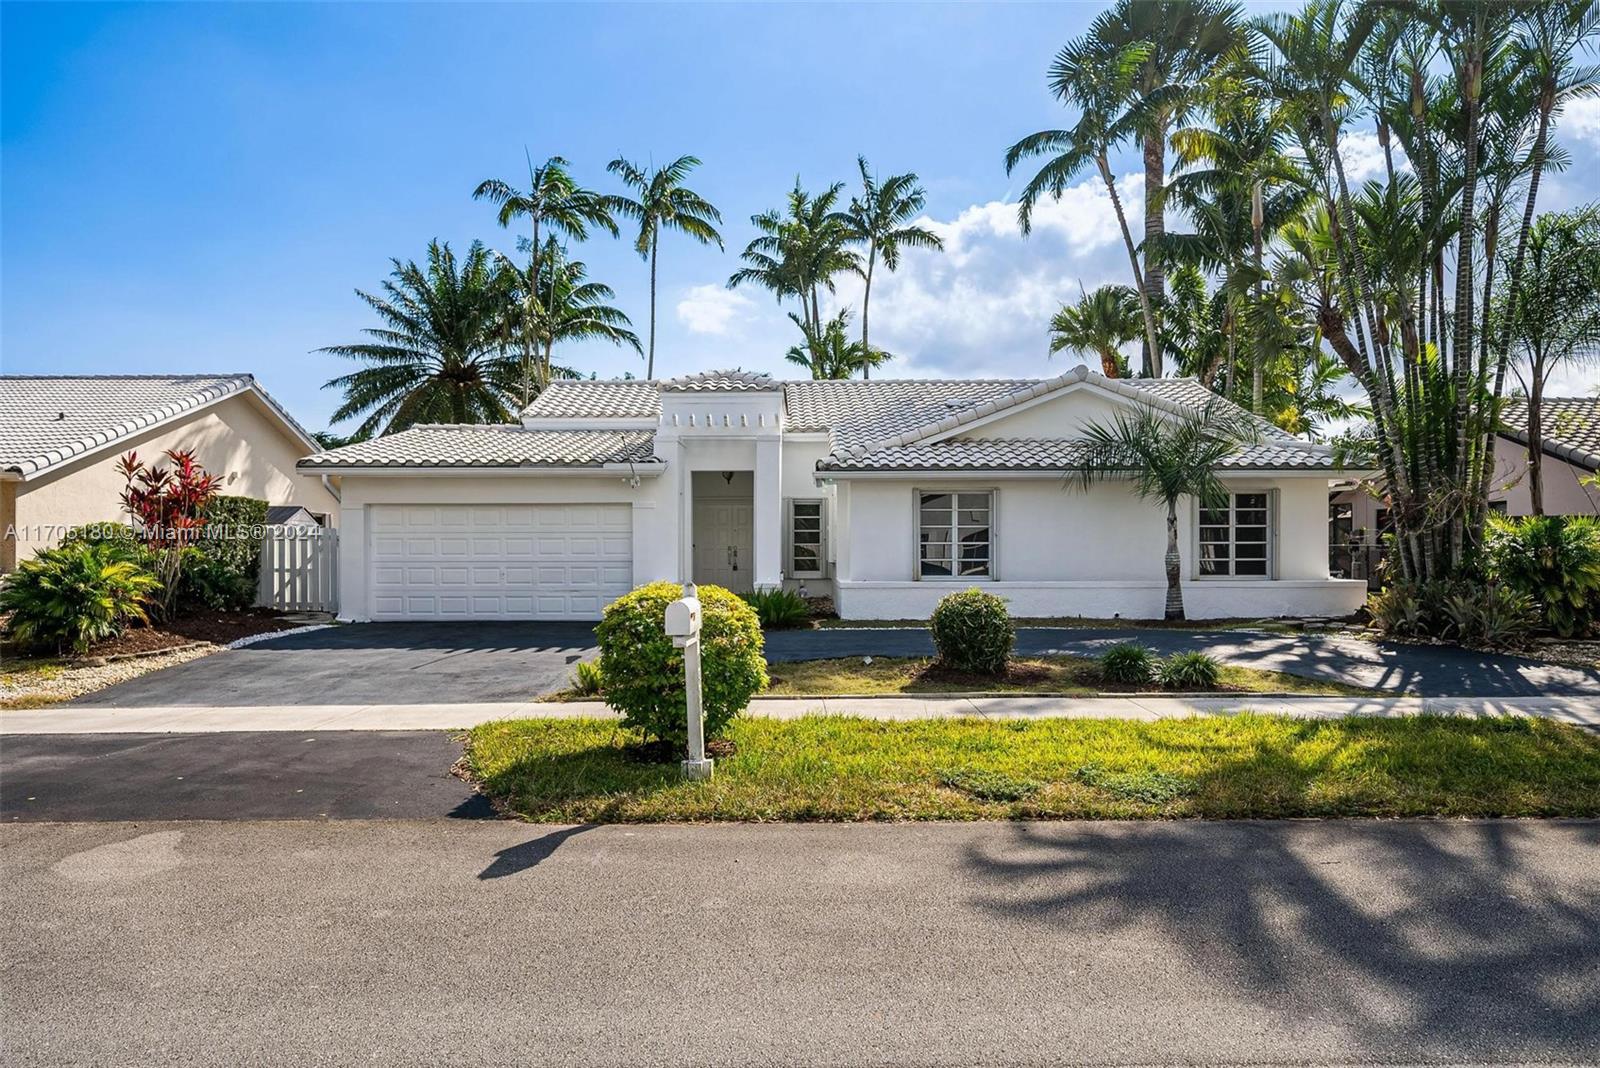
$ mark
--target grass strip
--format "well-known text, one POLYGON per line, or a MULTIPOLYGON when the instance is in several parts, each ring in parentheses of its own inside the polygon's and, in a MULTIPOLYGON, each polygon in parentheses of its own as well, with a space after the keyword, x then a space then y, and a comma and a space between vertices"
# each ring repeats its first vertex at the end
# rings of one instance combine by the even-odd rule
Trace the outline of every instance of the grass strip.
POLYGON ((683 782, 676 764, 650 763, 637 737, 610 720, 518 720, 480 725, 468 737, 466 768, 506 812, 543 822, 961 820, 1029 818, 1226 818, 1472 816, 1600 816, 1600 735, 1538 719, 1428 716, 1317 721, 1249 714, 1152 722, 1072 719, 876 721, 850 717, 740 718, 728 734, 734 752, 719 758, 711 783, 683 782))

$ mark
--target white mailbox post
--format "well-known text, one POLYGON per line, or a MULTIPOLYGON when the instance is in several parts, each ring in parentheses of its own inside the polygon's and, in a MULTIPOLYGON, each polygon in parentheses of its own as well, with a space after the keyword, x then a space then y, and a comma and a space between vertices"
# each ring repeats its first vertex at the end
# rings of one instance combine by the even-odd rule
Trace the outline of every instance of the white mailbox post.
POLYGON ((687 727, 688 741, 686 758, 682 762, 683 773, 687 778, 701 780, 711 779, 713 772, 713 761, 705 756, 704 742, 700 644, 701 608, 694 583, 684 586, 684 597, 666 606, 665 631, 673 640, 675 646, 684 650, 684 668, 687 705, 687 727))

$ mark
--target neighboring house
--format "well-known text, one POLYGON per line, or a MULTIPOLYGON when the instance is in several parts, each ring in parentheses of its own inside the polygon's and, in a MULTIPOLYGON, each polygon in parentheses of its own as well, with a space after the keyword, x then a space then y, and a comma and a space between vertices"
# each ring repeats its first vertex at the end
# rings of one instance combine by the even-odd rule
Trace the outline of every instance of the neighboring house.
MULTIPOLYGON (((1213 396, 1192 379, 1110 380, 1081 366, 1050 381, 778 381, 752 373, 716 372, 667 381, 557 381, 511 426, 424 426, 303 459, 301 471, 333 475, 341 486, 340 614, 349 619, 596 619, 607 602, 645 581, 694 579, 742 590, 782 584, 833 597, 845 618, 925 618, 941 595, 976 584, 1007 598, 1014 614, 1027 616, 1160 617, 1164 598, 1165 511, 1115 483, 1081 491, 1062 476, 1082 426, 1146 404, 1172 412, 1200 409, 1213 396)), ((1261 442, 1241 448, 1221 474, 1234 493, 1226 510, 1204 516, 1188 501, 1183 509, 1186 607, 1193 617, 1344 615, 1362 604, 1365 585, 1328 577, 1327 502, 1333 462, 1329 448, 1301 441, 1263 422, 1261 442)))
MULTIPOLYGON (((1600 399, 1547 397, 1543 401, 1542 476, 1545 514, 1600 516, 1600 489, 1589 482, 1600 468, 1600 399)), ((1369 486, 1351 481, 1336 487, 1329 497, 1331 572, 1377 582, 1382 554, 1381 535, 1391 530, 1386 502, 1372 493, 1369 486)), ((1501 431, 1495 438, 1495 467, 1490 479, 1489 508, 1512 517, 1532 514, 1528 451, 1528 406, 1525 398, 1508 398, 1502 411, 1501 431)))
POLYGON ((190 449, 207 472, 223 477, 221 493, 265 499, 271 505, 297 505, 316 515, 333 516, 338 499, 320 475, 298 472, 295 461, 319 446, 248 374, 210 375, 0 376, 0 530, 6 535, 0 549, 0 569, 10 569, 39 549, 55 545, 67 528, 98 521, 127 521, 119 500, 126 481, 116 468, 119 457, 131 451, 144 460, 162 462, 167 449, 190 449))

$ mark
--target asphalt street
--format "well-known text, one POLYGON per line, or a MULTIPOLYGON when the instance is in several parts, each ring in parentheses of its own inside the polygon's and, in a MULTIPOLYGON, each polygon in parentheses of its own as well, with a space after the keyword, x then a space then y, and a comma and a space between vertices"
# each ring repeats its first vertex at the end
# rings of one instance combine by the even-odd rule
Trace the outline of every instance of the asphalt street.
POLYGON ((538 827, 502 821, 21 824, 0 827, 7 905, 0 913, 4 952, 4 1061, 10 1065, 164 1064, 951 1065, 1600 1061, 1600 824, 1593 822, 1362 822, 538 827))

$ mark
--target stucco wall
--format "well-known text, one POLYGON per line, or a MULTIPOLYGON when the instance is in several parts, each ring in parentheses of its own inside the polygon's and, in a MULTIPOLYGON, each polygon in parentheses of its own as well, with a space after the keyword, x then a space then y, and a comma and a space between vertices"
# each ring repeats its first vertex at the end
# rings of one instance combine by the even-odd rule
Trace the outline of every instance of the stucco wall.
MULTIPOLYGON (((1591 477, 1593 473, 1546 454, 1541 465, 1545 514, 1551 515, 1600 515, 1600 491, 1582 485, 1582 479, 1591 477)), ((1526 446, 1504 438, 1496 438, 1496 467, 1492 485, 1491 500, 1505 500, 1508 515, 1517 516, 1532 514, 1531 485, 1528 471, 1526 446)))
POLYGON ((15 549, 19 560, 58 542, 60 533, 70 527, 97 521, 126 521, 118 498, 125 484, 117 468, 118 459, 131 450, 147 461, 159 459, 168 449, 190 449, 207 472, 226 476, 221 493, 267 500, 271 504, 298 504, 314 512, 337 516, 338 503, 317 477, 299 474, 294 467, 304 448, 246 396, 234 396, 181 422, 168 424, 35 479, 16 484, 15 525, 20 536, 15 549))
POLYGON ((1066 439, 1080 437, 1083 427, 1089 423, 1109 424, 1118 412, 1129 412, 1129 401, 1108 396, 1095 387, 1079 385, 999 413, 992 421, 962 429, 956 436, 963 438, 1001 439, 1024 438, 1066 439))
MULTIPOLYGON (((977 584, 1011 600, 1015 615, 1159 618, 1164 602, 1165 521, 1162 508, 1136 498, 1126 487, 1108 483, 1083 492, 1054 479, 945 482, 854 479, 840 496, 849 515, 837 587, 841 614, 849 618, 924 618, 943 594, 973 584, 973 579, 916 580, 915 495, 918 490, 992 489, 995 493, 995 579, 977 584)), ((1329 581, 1327 570, 1327 485, 1323 479, 1229 479, 1235 491, 1270 490, 1278 496, 1274 580, 1197 578, 1195 572, 1195 509, 1186 501, 1180 511, 1180 548, 1184 564, 1186 604, 1192 616, 1344 615, 1356 609, 1365 595, 1363 583, 1329 581)))

